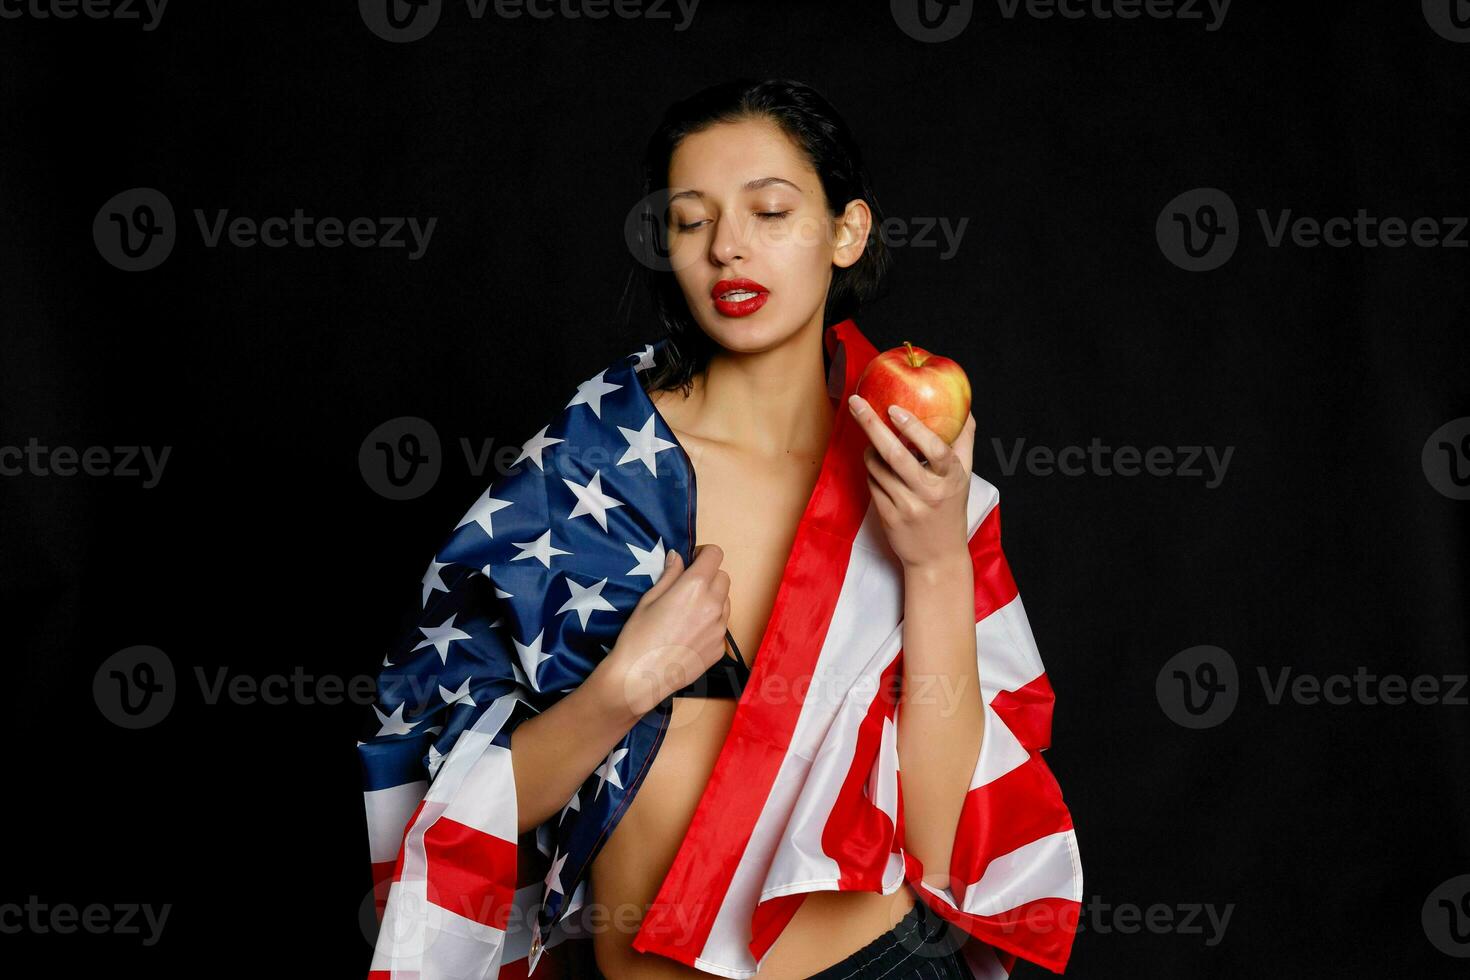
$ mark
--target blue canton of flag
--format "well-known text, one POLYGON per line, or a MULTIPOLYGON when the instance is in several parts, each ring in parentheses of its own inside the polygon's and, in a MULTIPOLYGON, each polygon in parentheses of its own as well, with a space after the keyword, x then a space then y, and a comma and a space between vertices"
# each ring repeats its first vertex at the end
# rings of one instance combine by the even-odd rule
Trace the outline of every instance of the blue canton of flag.
POLYGON ((558 813, 536 828, 536 843, 550 869, 532 896, 503 870, 515 866, 514 783, 483 776, 488 753, 507 757, 513 729, 575 688, 606 655, 641 596, 661 575, 670 548, 689 561, 694 528, 691 463, 642 387, 640 373, 652 367, 668 340, 646 346, 581 383, 558 417, 525 442, 517 459, 469 508, 434 556, 422 581, 417 622, 385 656, 373 712, 359 744, 379 909, 391 908, 390 891, 416 879, 419 899, 469 921, 456 927, 482 944, 513 945, 521 924, 507 921, 513 906, 537 907, 535 921, 527 924, 532 959, 552 941, 552 927, 583 904, 586 871, 643 774, 667 724, 668 700, 635 725, 558 813), (441 793, 436 782, 464 735, 459 772, 441 793))

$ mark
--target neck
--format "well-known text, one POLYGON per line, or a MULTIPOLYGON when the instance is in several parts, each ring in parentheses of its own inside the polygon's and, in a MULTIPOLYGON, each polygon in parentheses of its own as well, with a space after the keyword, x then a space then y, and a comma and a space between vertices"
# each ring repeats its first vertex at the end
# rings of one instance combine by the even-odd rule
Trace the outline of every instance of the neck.
POLYGON ((723 443, 751 455, 776 459, 793 454, 820 458, 825 451, 834 421, 835 404, 828 394, 822 343, 823 326, 818 316, 782 344, 764 351, 749 353, 715 350, 703 375, 696 376, 690 404, 691 428, 703 438, 723 443))

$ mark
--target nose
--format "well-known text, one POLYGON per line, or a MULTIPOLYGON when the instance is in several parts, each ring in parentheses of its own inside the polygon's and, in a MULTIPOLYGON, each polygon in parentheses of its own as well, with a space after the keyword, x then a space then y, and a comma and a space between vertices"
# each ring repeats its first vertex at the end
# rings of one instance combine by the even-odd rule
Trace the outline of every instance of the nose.
POLYGON ((748 257, 749 248, 745 238, 746 229, 741 227, 738 218, 722 216, 716 221, 715 229, 710 245, 710 257, 715 264, 729 266, 748 257))

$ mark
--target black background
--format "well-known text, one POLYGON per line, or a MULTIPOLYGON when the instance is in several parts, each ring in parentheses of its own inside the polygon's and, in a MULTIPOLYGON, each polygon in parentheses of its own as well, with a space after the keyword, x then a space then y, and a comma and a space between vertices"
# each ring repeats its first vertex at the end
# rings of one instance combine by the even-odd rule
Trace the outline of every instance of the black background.
POLYGON ((1418 3, 1234 3, 1216 31, 1204 20, 1007 17, 987 2, 957 39, 926 44, 900 30, 886 4, 702 2, 685 31, 672 19, 474 19, 456 2, 422 41, 382 41, 345 2, 171 4, 155 31, 119 20, 0 19, 0 298, 0 446, 170 446, 162 479, 22 473, 0 477, 9 770, 0 901, 172 905, 162 937, 22 932, 2 940, 63 968, 361 977, 371 953, 359 917, 370 885, 355 744, 365 705, 206 703, 195 674, 371 676, 416 599, 431 551, 495 474, 471 471, 458 441, 517 447, 568 401, 576 383, 657 334, 621 307, 632 262, 623 237, 642 145, 666 103, 732 75, 796 77, 828 95, 858 134, 888 216, 968 222, 958 248, 899 246, 892 294, 857 320, 880 350, 910 339, 960 360, 975 382, 976 471, 1001 488, 1006 549, 1058 697, 1051 763, 1076 820, 1089 897, 1069 976, 1460 976, 1467 964, 1433 948, 1420 917, 1431 890, 1470 869, 1469 708, 1443 704, 1271 704, 1256 672, 1465 674, 1467 503, 1436 491, 1419 462, 1431 431, 1469 413, 1465 248, 1269 246, 1256 215, 1465 216, 1470 48, 1431 31, 1418 3), (437 217, 422 259, 393 248, 205 247, 193 209, 247 216, 437 217), (1234 447, 1225 478, 1005 472, 994 445, 1086 446, 1095 437, 1109 445, 1234 447), (175 249, 156 269, 126 273, 105 262, 92 240, 92 219, 110 197, 135 186, 159 189, 179 215, 175 249), (159 725, 132 732, 109 723, 92 698, 93 675, 111 654, 137 644, 164 650, 178 673, 177 702, 159 725), (374 427, 406 415, 428 419, 443 440, 443 471, 430 491, 404 502, 376 494, 358 467, 359 446, 374 427), (1191 731, 1168 720, 1154 689, 1167 659, 1199 644, 1225 649, 1240 669, 1239 705, 1219 726, 1191 731), (1155 218, 1178 193, 1219 187, 1240 209, 1239 247, 1208 273, 1176 268, 1155 241, 1155 218), (1190 904, 1233 906, 1224 936, 1128 926, 1116 907, 1166 905, 1177 922, 1190 904))

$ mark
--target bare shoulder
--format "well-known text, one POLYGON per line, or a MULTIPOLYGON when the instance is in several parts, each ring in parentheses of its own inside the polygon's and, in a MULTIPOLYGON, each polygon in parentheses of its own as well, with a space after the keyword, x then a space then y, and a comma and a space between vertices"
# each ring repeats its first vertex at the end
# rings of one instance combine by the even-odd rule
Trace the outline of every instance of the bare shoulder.
POLYGON ((690 399, 680 388, 654 390, 648 393, 649 398, 665 421, 681 441, 686 442, 692 437, 686 423, 687 419, 686 414, 690 399))

